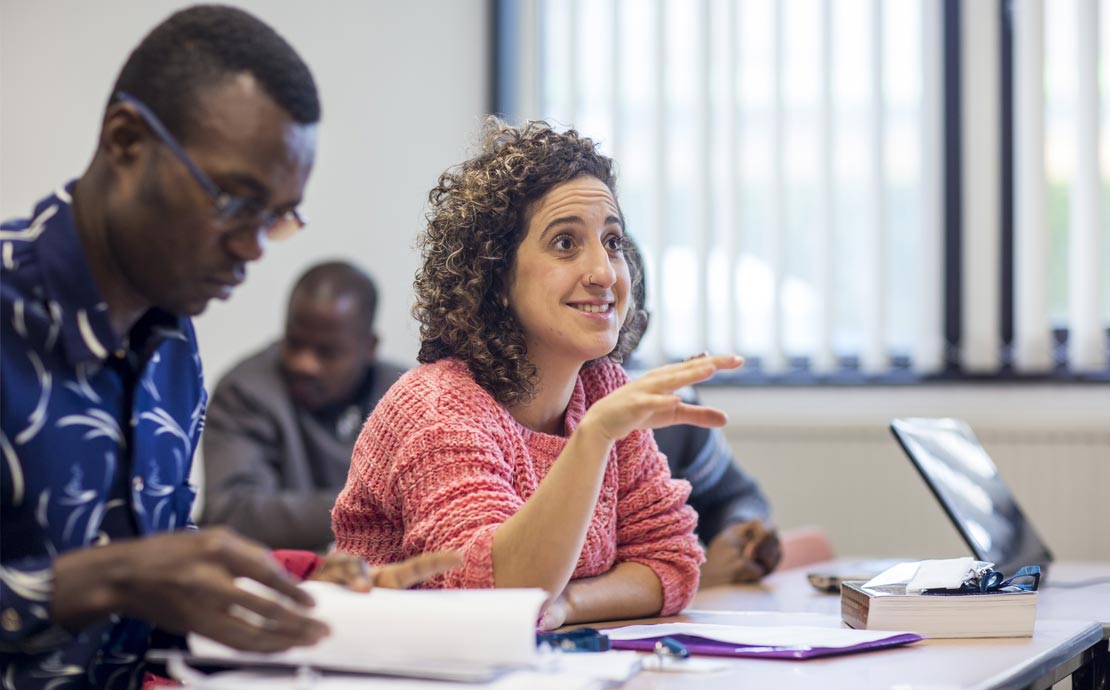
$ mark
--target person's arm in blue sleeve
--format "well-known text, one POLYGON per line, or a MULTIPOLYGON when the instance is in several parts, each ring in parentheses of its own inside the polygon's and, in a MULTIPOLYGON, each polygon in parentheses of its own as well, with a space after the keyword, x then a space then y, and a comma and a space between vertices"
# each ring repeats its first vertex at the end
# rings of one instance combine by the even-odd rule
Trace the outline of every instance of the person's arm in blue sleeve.
POLYGON ((685 479, 691 483, 692 489, 688 502, 699 514, 698 535, 708 544, 730 523, 741 523, 756 519, 768 522, 770 515, 769 503, 755 479, 738 466, 734 459, 723 434, 719 429, 707 429, 695 427, 677 426, 656 431, 656 439, 661 451, 667 456, 673 476, 685 479))
POLYGON ((777 534, 769 525, 770 509, 768 500, 753 477, 743 471, 736 463, 721 431, 681 426, 656 430, 656 440, 660 449, 667 457, 673 476, 690 481, 692 489, 688 503, 699 513, 698 536, 708 545, 701 575, 703 587, 734 582, 745 582, 758 580, 773 569, 782 557, 777 534))
POLYGON ((53 573, 53 559, 47 556, 17 559, 0 564, 0 651, 27 654, 38 654, 66 644, 71 638, 71 634, 53 621, 51 614, 54 582, 53 573))

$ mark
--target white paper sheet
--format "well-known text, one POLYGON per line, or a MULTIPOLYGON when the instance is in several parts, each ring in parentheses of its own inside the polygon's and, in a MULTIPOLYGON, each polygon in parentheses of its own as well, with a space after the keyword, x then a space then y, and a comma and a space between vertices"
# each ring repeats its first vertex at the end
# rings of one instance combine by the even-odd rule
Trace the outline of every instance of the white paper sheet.
POLYGON ((924 589, 958 589, 971 572, 971 567, 977 563, 972 557, 961 557, 950 559, 936 559, 901 563, 887 569, 864 584, 868 588, 904 586, 905 592, 910 593, 920 592, 924 589))
MULTIPOLYGON (((313 647, 302 647, 275 654, 250 654, 237 651, 195 634, 189 636, 189 649, 195 656, 214 659, 262 661, 357 671, 392 664, 408 665, 429 662, 457 663, 472 666, 528 666, 536 660, 535 628, 540 608, 547 595, 540 589, 442 590, 394 590, 379 588, 367 593, 358 593, 330 583, 308 582, 301 585, 317 601, 311 615, 330 625, 332 634, 313 647)), ((259 594, 262 587, 250 580, 239 585, 259 594)))
MULTIPOLYGON (((437 681, 361 676, 334 676, 311 679, 297 678, 287 674, 239 671, 217 674, 203 679, 190 681, 189 687, 195 690, 442 690, 446 688, 467 688, 472 686, 447 684, 437 681)), ((484 690, 599 690, 610 685, 602 680, 558 674, 545 674, 537 672, 522 671, 506 674, 489 683, 476 686, 484 690)))
MULTIPOLYGON (((207 675, 197 672, 179 662, 170 662, 174 676, 196 690, 362 690, 386 689, 395 690, 419 690, 469 687, 436 681, 402 678, 363 676, 329 676, 308 671, 252 670, 232 671, 207 675)), ((592 690, 621 684, 640 672, 643 656, 634 652, 611 651, 603 653, 558 654, 541 660, 542 669, 507 672, 479 686, 484 690, 592 690)))

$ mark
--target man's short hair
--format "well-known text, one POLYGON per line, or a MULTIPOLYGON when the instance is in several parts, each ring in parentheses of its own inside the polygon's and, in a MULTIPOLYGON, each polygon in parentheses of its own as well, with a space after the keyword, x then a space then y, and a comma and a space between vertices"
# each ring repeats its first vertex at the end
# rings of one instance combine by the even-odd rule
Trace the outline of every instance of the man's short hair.
POLYGON ((290 294, 290 302, 298 294, 314 299, 323 299, 334 300, 344 296, 351 296, 355 298, 359 313, 365 317, 367 330, 371 332, 377 308, 378 295, 376 285, 368 273, 349 263, 341 261, 330 261, 312 266, 297 280, 290 294))
POLYGON ((315 82, 307 66, 293 48, 269 26, 251 14, 235 8, 215 5, 201 5, 178 11, 152 30, 132 52, 120 73, 111 94, 123 91, 145 103, 177 138, 185 139, 189 118, 202 88, 214 85, 233 75, 250 73, 267 94, 299 124, 313 124, 320 120, 320 106, 315 82))

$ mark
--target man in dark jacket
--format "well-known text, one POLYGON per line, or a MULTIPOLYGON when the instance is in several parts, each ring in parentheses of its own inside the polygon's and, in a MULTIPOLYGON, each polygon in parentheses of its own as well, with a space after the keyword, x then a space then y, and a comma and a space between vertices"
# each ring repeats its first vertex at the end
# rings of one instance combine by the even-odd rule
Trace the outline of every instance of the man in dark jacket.
POLYGON ((333 540, 329 512, 346 481, 353 445, 367 416, 404 369, 376 359, 378 339, 373 327, 378 290, 367 273, 345 262, 328 262, 309 269, 294 285, 288 304, 284 337, 236 365, 217 385, 209 407, 203 442, 205 490, 204 524, 224 524, 273 548, 325 550, 333 540))

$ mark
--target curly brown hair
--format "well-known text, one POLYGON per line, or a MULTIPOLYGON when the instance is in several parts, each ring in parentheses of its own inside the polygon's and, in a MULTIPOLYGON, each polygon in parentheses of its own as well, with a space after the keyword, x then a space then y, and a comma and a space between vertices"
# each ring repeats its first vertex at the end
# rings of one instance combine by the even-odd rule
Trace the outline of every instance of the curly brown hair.
MULTIPOLYGON (((517 250, 524 237, 534 203, 555 186, 582 176, 592 176, 603 182, 616 197, 616 182, 612 160, 598 152, 593 141, 572 130, 557 133, 547 122, 537 121, 515 128, 492 116, 483 126, 482 153, 443 173, 429 195, 428 227, 421 236, 423 266, 416 273, 413 314, 420 324, 421 344, 417 360, 428 364, 451 356, 465 362, 478 383, 506 407, 531 400, 535 394, 537 368, 528 360, 525 335, 507 303, 508 283, 517 250)), ((631 352, 630 344, 637 342, 647 320, 638 305, 632 303, 613 350, 604 357, 619 363, 631 352)), ((633 287, 640 280, 638 271, 629 266, 633 287)))

